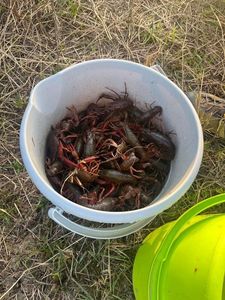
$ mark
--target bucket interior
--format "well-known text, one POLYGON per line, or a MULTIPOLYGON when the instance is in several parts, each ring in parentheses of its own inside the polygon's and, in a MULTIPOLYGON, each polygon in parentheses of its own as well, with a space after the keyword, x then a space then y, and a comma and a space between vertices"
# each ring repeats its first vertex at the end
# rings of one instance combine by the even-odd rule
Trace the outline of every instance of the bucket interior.
MULTIPOLYGON (((196 163, 196 154, 199 149, 199 139, 201 138, 199 133, 198 122, 192 106, 182 92, 172 83, 163 76, 155 71, 137 64, 130 63, 123 61, 104 60, 100 61, 96 60, 91 62, 76 65, 66 69, 40 82, 33 90, 30 97, 31 105, 28 109, 24 127, 26 143, 26 155, 29 155, 37 176, 41 177, 45 184, 52 188, 46 176, 44 167, 45 149, 46 137, 52 125, 54 125, 64 117, 66 113, 66 107, 73 105, 79 110, 84 109, 88 103, 94 102, 102 92, 107 92, 107 87, 118 92, 124 92, 124 83, 126 83, 129 96, 140 105, 144 103, 159 105, 163 107, 163 121, 167 130, 174 132, 171 137, 176 146, 176 157, 172 163, 170 175, 163 189, 158 198, 169 195, 174 188, 182 184, 184 179, 196 163)), ((54 203, 54 198, 50 200, 54 203)))

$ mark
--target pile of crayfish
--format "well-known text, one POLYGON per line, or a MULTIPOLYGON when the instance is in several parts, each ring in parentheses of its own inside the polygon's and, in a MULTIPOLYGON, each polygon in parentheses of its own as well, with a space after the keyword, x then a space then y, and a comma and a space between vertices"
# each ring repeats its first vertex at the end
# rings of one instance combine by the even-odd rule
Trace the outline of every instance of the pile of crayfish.
POLYGON ((145 109, 140 109, 130 97, 125 88, 125 92, 119 94, 111 90, 107 93, 103 93, 96 101, 87 105, 85 110, 78 112, 75 106, 67 107, 67 114, 56 126, 52 126, 48 134, 46 144, 46 160, 45 167, 47 176, 51 184, 61 195, 78 204, 89 208, 106 211, 124 211, 142 208, 150 204, 155 197, 160 193, 169 173, 171 161, 175 158, 175 146, 170 137, 170 133, 166 133, 162 120, 162 106, 150 106, 145 109))

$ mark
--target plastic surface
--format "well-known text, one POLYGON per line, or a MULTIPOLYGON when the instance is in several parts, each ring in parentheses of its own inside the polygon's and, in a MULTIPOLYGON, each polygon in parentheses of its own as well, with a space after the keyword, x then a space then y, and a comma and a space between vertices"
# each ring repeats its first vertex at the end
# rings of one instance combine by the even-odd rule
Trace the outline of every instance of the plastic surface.
POLYGON ((223 300, 225 296, 223 289, 225 268, 225 240, 224 236, 225 228, 225 215, 215 215, 195 216, 208 208, 221 203, 225 202, 225 193, 202 201, 196 205, 185 213, 175 222, 169 223, 159 228, 152 233, 144 240, 143 244, 139 249, 135 259, 133 274, 134 291, 137 300, 191 300, 195 299, 208 300, 223 300))
POLYGON ((125 224, 121 225, 116 225, 110 228, 95 228, 83 226, 73 222, 64 216, 63 215, 63 211, 57 208, 51 208, 48 213, 49 217, 61 226, 70 231, 87 237, 99 239, 110 239, 123 237, 135 232, 140 229, 147 225, 148 223, 152 221, 153 218, 142 220, 138 222, 125 224))
POLYGON ((190 187, 198 172, 202 158, 203 148, 203 139, 201 126, 196 112, 185 94, 171 81, 156 71, 142 65, 122 60, 99 59, 74 65, 40 82, 32 91, 29 102, 22 120, 20 135, 20 144, 21 152, 25 166, 31 178, 41 193, 55 205, 66 212, 88 220, 107 223, 131 223, 155 216, 175 203, 186 191, 190 187), (176 157, 172 164, 171 173, 164 188, 152 205, 138 210, 124 212, 111 212, 95 211, 72 202, 63 197, 54 190, 47 179, 44 168, 44 153, 46 137, 51 125, 55 124, 65 115, 66 107, 75 104, 78 109, 82 109, 100 95, 108 87, 118 91, 124 91, 124 82, 126 82, 130 96, 137 101, 151 103, 155 101, 155 105, 162 105, 164 112, 163 117, 168 130, 172 130, 177 134, 172 136, 177 148, 176 157))
POLYGON ((79 217, 93 221, 109 223, 130 223, 154 216, 158 214, 170 206, 180 198, 190 186, 197 174, 202 159, 203 147, 202 129, 196 112, 185 94, 173 83, 167 78, 156 71, 142 65, 122 60, 99 59, 74 65, 38 83, 32 91, 29 102, 22 121, 20 135, 20 144, 21 152, 25 166, 32 180, 45 197, 49 199, 53 204, 67 212, 79 217), (44 168, 44 152, 46 137, 51 125, 56 123, 65 115, 66 107, 75 104, 78 109, 82 109, 100 95, 108 87, 118 91, 124 91, 124 82, 126 82, 129 93, 132 98, 141 102, 154 103, 162 106, 164 111, 163 117, 168 130, 172 130, 177 134, 172 136, 177 148, 176 157, 172 164, 171 174, 163 190, 154 203, 148 207, 142 209, 126 212, 98 212, 71 202, 57 193, 50 184, 46 176, 44 168))

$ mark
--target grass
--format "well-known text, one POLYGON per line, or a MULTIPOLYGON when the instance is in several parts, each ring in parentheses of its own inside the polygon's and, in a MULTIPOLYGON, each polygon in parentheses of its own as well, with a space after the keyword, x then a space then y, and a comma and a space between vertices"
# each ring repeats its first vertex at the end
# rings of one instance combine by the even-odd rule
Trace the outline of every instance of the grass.
MULTIPOLYGON (((133 235, 116 240, 108 241, 91 240, 71 234, 60 228, 47 217, 49 202, 42 197, 31 182, 21 162, 18 140, 20 123, 32 87, 42 79, 73 63, 89 59, 110 57, 128 59, 148 65, 160 63, 167 75, 185 91, 193 91, 211 93, 224 99, 225 87, 224 83, 225 73, 225 37, 225 6, 222 0, 189 1, 103 0, 54 0, 34 0, 14 1, 0 1, 0 64, 0 224, 0 299, 54 299, 101 300, 119 299, 124 300, 134 299, 132 288, 132 264, 138 247, 145 236, 152 230, 166 222, 174 220, 192 205, 205 198, 225 191, 225 153, 224 140, 216 138, 205 131, 205 150, 202 165, 197 178, 190 189, 179 202, 156 218, 151 224, 133 235)), ((224 212, 224 205, 213 209, 214 212, 224 212)))

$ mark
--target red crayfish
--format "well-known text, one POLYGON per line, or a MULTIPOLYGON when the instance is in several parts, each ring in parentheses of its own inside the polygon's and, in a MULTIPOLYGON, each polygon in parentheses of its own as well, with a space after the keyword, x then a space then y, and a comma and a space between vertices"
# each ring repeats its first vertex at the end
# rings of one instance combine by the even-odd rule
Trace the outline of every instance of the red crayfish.
POLYGON ((162 118, 163 110, 161 106, 150 107, 144 111, 135 105, 125 89, 124 93, 116 93, 110 89, 111 93, 102 93, 95 102, 91 103, 82 111, 78 112, 75 106, 69 107, 67 115, 58 123, 50 128, 46 142, 46 161, 45 165, 47 177, 54 188, 65 197, 74 202, 92 209, 111 211, 121 211, 137 209, 149 205, 154 198, 159 194, 167 178, 170 168, 170 163, 174 159, 176 152, 175 146, 169 135, 165 133, 162 118), (103 104, 102 98, 106 99, 103 104))

